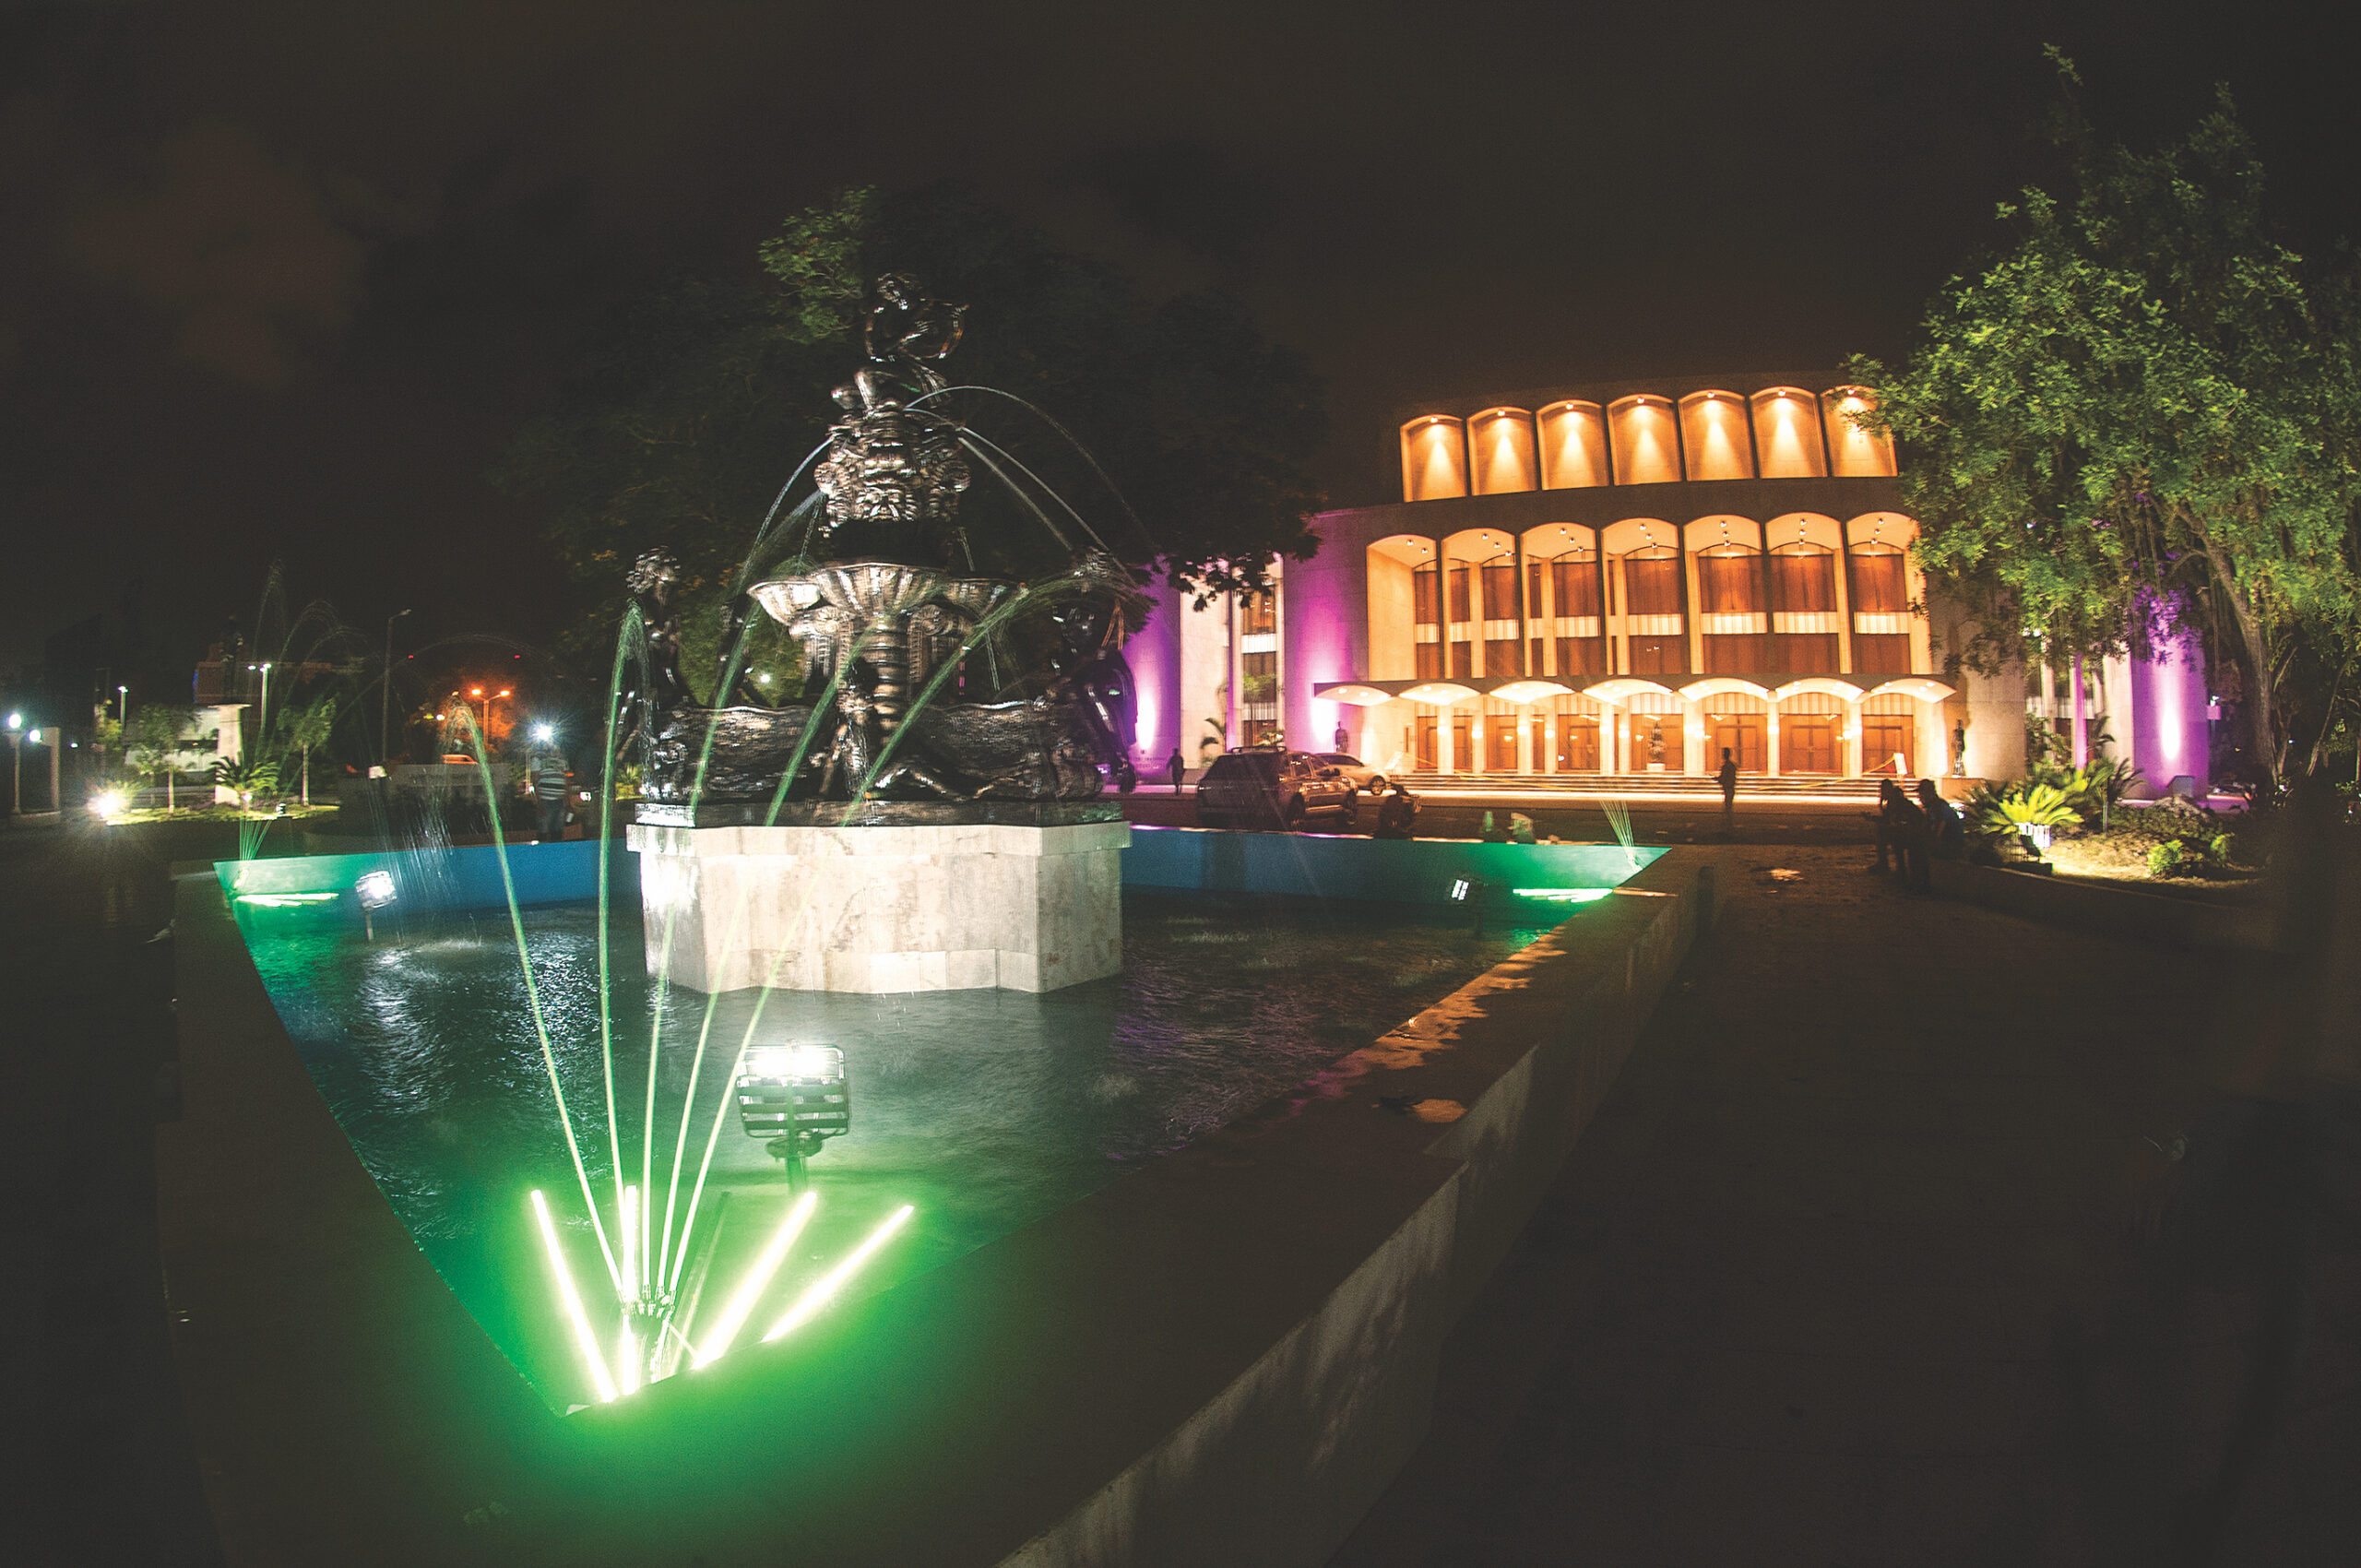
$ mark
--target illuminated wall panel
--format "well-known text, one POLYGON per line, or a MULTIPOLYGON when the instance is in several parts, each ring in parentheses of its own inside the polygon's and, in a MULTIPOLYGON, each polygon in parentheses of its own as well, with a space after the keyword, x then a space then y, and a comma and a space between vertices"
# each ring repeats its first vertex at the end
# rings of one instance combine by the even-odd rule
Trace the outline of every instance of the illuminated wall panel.
POLYGON ((1681 477, 1674 407, 1665 398, 1644 395, 1619 400, 1609 410, 1609 425, 1616 481, 1626 484, 1678 481, 1681 477))
POLYGON ((1819 399, 1799 387, 1774 387, 1755 394, 1752 399, 1753 422, 1762 479, 1825 477, 1826 457, 1821 439, 1819 399))
POLYGON ((1875 409, 1875 395, 1863 387, 1839 387, 1825 394, 1825 428, 1833 473, 1836 477, 1893 477, 1897 470, 1891 443, 1885 436, 1861 429, 1850 416, 1875 409))
POLYGON ((1487 494, 1530 491, 1537 488, 1534 417, 1528 410, 1503 407, 1485 410, 1472 417, 1466 427, 1472 493, 1487 494))
POLYGON ((1680 405, 1687 477, 1691 481, 1741 480, 1753 478, 1753 463, 1746 403, 1731 392, 1708 391, 1685 397, 1680 405))
POLYGON ((1468 493, 1467 470, 1464 422, 1451 416, 1432 415, 1409 422, 1402 427, 1401 439, 1405 501, 1417 501, 1463 496, 1468 493))
POLYGON ((1539 413, 1539 450, 1542 488, 1553 489, 1593 487, 1611 483, 1604 414, 1598 404, 1569 399, 1547 406, 1539 413))

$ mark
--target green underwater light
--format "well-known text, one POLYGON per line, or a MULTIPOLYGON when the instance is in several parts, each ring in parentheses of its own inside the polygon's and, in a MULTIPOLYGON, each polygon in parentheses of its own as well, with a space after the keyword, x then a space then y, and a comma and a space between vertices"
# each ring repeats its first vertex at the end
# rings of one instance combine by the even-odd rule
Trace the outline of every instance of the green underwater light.
POLYGON ((601 1402, 612 1402, 617 1396, 617 1391, 584 1308, 564 1253, 543 1193, 537 1189, 530 1192, 530 1200, 553 1272, 564 1311, 570 1322, 588 1373, 601 1402))
POLYGON ((807 1191, 797 1199, 729 1302, 703 1349, 694 1352, 693 1367, 701 1369, 724 1354, 777 1272, 792 1244, 807 1224, 816 1206, 817 1193, 807 1191))
POLYGON ((1543 901, 1561 903, 1585 903, 1596 901, 1609 897, 1615 889, 1603 887, 1596 888, 1584 887, 1580 888, 1525 888, 1514 890, 1516 896, 1543 901))
POLYGON ((914 1214, 914 1207, 906 1204, 878 1227, 860 1246, 833 1270, 811 1286, 762 1337, 765 1344, 778 1339, 809 1320, 866 1264, 871 1256, 914 1214))
POLYGON ((313 905, 335 901, 342 896, 337 891, 318 891, 314 892, 251 893, 236 895, 235 902, 267 908, 279 908, 313 905))

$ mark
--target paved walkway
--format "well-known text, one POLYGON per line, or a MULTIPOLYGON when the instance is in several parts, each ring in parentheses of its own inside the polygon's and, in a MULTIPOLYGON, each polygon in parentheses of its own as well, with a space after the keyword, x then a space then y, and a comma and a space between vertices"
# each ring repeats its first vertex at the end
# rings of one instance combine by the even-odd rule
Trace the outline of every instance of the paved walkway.
MULTIPOLYGON (((1452 1343, 1434 1435, 1331 1568, 1426 1565, 2163 1564, 2174 1562, 2175 1501, 2213 1470, 2239 1384, 2254 1299, 2235 1289, 2201 1289, 2172 1312, 2137 1284, 2136 1226, 2168 1169, 2152 1145, 2192 1125, 2236 1074, 2248 994, 2231 960, 2145 949, 1905 894, 1865 872, 1858 849, 1729 848, 1726 924, 1663 1009, 1534 1223, 1452 1343), (2058 1348, 2098 1341, 2070 1363, 2058 1348)), ((2335 1261, 2300 1364, 2295 1416, 2268 1449, 2219 1561, 2262 1565, 2361 1562, 2361 1270, 2335 1261)))
POLYGON ((118 1563, 166 1568, 218 1562, 219 1557, 177 1409, 156 1243, 153 1151, 158 1072, 171 1051, 171 944, 148 941, 170 920, 169 869, 128 838, 72 821, 65 826, 0 831, 0 1182, 5 1182, 7 1245, 0 1251, 0 1341, 7 1348, 0 1383, 0 1465, 9 1500, 0 1510, 0 1563, 96 1568, 118 1563))

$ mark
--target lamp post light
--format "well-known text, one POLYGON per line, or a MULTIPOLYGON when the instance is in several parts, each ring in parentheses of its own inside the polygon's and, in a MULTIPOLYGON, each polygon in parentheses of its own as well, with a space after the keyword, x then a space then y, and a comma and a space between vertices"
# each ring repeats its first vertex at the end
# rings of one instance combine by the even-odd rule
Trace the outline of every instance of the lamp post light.
POLYGON ((384 687, 381 696, 380 761, 382 766, 390 766, 389 717, 391 681, 391 646, 394 624, 413 612, 407 609, 387 618, 385 637, 385 668, 383 672, 384 687))
POLYGON ((127 723, 127 699, 128 688, 127 684, 118 684, 118 724, 127 723))

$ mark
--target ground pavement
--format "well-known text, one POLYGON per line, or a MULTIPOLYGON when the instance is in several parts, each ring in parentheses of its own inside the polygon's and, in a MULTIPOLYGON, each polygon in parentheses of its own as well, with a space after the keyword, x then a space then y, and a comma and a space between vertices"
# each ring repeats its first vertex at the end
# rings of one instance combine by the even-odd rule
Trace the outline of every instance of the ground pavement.
POLYGON ((179 1422, 156 1241, 153 1150, 160 1073, 171 1051, 171 945, 150 940, 170 921, 169 867, 142 841, 70 820, 66 826, 0 831, 0 1154, 8 1220, 0 1303, 7 1359, 0 1426, 10 1501, 0 1512, 0 1562, 24 1565, 133 1563, 170 1568, 219 1562, 197 1477, 179 1422))
MULTIPOLYGON (((1517 1247, 1451 1343, 1434 1433, 1331 1568, 1525 1565, 2165 1564, 2174 1561, 2176 1502, 2213 1470, 2238 1390, 2254 1299, 2234 1287, 2178 1294, 2141 1284, 2139 1230, 2170 1170, 2150 1139, 2169 1144, 2239 1073, 2251 1011, 2236 962, 2077 934, 1902 891, 1866 872, 1859 849, 1739 847, 1711 850, 1728 866, 1724 929, 1693 960, 1517 1247)), ((2347 1256, 2331 1263, 2297 1369, 2294 1415, 2273 1438, 2230 1526, 2221 1562, 2327 1565, 2361 1562, 2361 1272, 2347 1256)))

